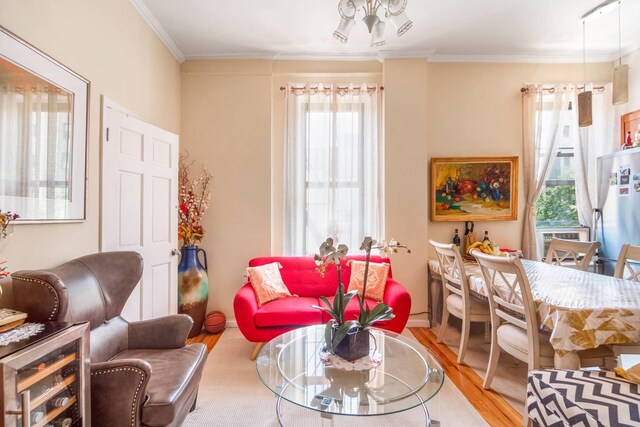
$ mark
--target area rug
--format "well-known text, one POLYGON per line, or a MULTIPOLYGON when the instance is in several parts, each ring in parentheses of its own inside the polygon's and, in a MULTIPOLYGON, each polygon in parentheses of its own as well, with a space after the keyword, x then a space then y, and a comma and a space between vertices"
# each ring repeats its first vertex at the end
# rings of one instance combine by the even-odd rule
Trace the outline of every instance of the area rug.
MULTIPOLYGON (((276 396, 262 384, 256 372, 255 363, 249 359, 254 345, 245 340, 237 328, 231 328, 226 330, 208 357, 204 370, 196 408, 187 418, 184 427, 239 427, 243 426, 260 427, 279 427, 275 412, 276 396)), ((445 383, 437 396, 427 402, 432 419, 440 422, 440 426, 484 426, 488 425, 454 385, 445 378, 445 383)), ((333 426, 368 426, 425 426, 425 416, 420 407, 390 416, 362 417, 338 416, 334 417, 333 426)), ((319 426, 328 425, 318 412, 305 409, 283 401, 282 407, 283 419, 286 426, 319 426)))

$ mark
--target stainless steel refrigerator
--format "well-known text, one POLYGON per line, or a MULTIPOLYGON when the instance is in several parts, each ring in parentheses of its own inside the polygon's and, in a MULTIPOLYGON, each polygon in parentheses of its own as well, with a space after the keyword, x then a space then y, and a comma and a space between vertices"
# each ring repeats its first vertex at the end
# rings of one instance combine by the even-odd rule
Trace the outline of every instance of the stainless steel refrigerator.
POLYGON ((640 246, 640 148, 635 148, 600 157, 598 161, 598 205, 600 212, 595 212, 595 220, 596 236, 601 245, 597 255, 604 274, 613 275, 616 261, 622 245, 626 243, 640 246))

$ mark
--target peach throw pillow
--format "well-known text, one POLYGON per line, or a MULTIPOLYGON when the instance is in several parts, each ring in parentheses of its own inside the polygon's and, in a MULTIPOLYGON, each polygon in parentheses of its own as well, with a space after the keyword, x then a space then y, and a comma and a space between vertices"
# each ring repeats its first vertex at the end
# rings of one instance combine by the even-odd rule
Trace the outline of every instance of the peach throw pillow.
POLYGON ((253 288, 256 294, 257 302, 260 307, 270 301, 281 298, 292 296, 282 279, 279 269, 281 267, 279 263, 276 262, 259 266, 247 268, 247 273, 253 288))
MULTIPOLYGON (((389 263, 369 263, 367 286, 365 297, 380 302, 383 300, 384 293, 389 271, 389 263)), ((351 276, 348 291, 356 290, 356 288, 361 296, 364 283, 365 262, 352 260, 351 263, 351 276)))

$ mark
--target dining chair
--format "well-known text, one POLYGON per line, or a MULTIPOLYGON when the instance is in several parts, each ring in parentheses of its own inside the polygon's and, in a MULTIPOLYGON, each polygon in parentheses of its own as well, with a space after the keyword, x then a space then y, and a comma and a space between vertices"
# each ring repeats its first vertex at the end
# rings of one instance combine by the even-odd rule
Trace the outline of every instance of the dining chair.
POLYGON ((635 268, 631 261, 635 261, 636 264, 640 263, 640 246, 635 246, 628 244, 624 244, 621 249, 616 265, 613 277, 640 282, 640 264, 635 268), (624 278, 625 270, 629 271, 629 276, 624 278))
POLYGON ((545 262, 549 264, 553 264, 585 271, 587 271, 589 266, 596 251, 600 246, 600 242, 582 242, 580 241, 552 238, 549 248, 546 255, 545 262))
MULTIPOLYGON (((472 254, 477 260, 484 278, 491 312, 491 347, 487 372, 483 385, 484 389, 489 389, 495 374, 501 350, 528 364, 529 371, 543 367, 554 368, 554 350, 550 342, 550 334, 540 329, 535 302, 532 296, 530 284, 519 257, 505 257, 484 254, 475 249, 472 254)), ((580 352, 581 364, 586 365, 604 366, 605 357, 613 356, 610 347, 599 347, 580 352)))
POLYGON ((457 361, 460 365, 463 362, 469 338, 471 322, 483 322, 487 328, 491 320, 488 303, 470 295, 468 279, 459 249, 455 244, 445 244, 429 240, 430 244, 434 247, 441 270, 443 293, 443 314, 437 340, 438 343, 442 342, 447 327, 448 319, 450 314, 462 320, 462 329, 457 361))

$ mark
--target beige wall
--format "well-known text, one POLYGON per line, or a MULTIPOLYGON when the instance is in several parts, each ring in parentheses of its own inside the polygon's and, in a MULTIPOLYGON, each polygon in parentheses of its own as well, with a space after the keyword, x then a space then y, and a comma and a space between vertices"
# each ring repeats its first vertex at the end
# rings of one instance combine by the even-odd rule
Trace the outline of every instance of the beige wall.
POLYGON ((81 255, 99 251, 99 176, 101 109, 100 98, 103 94, 147 121, 175 133, 180 132, 180 81, 179 64, 127 0, 58 0, 54 1, 18 0, 3 0, 0 9, 0 24, 87 79, 91 82, 90 124, 88 155, 87 206, 87 220, 81 223, 61 224, 19 225, 0 257, 9 261, 10 270, 48 267, 81 255))
MULTIPOLYGON (((431 79, 427 61, 423 59, 399 59, 385 61, 384 68, 385 102, 384 106, 385 160, 385 237, 396 239, 411 249, 411 254, 398 254, 393 256, 394 277, 408 289, 412 297, 412 312, 426 312, 426 271, 427 259, 426 242, 428 234, 427 213, 427 181, 428 129, 431 124, 428 119, 428 83, 431 79)), ((425 314, 414 318, 426 319, 425 314)))
MULTIPOLYGON (((399 254, 393 260, 395 275, 412 292, 414 312, 426 311, 426 260, 430 252, 426 239, 450 241, 454 227, 462 228, 462 224, 430 223, 427 203, 429 162, 430 156, 501 155, 521 155, 521 96, 519 90, 525 82, 569 82, 582 79, 582 66, 558 64, 469 64, 429 63, 421 58, 378 62, 258 61, 189 61, 183 64, 181 145, 214 172, 213 205, 203 222, 209 233, 201 245, 210 253, 211 273, 210 309, 220 309, 233 319, 232 299, 242 282, 242 274, 248 260, 254 256, 282 254, 283 147, 285 97, 278 88, 288 82, 331 81, 381 81, 385 86, 384 99, 385 121, 385 238, 396 238, 411 247, 412 254, 399 254)), ((509 222, 478 224, 478 231, 486 229, 503 246, 520 247, 521 220, 509 222)), ((587 70, 590 81, 609 81, 611 64, 590 64, 587 70)))
POLYGON ((182 65, 182 111, 181 148, 189 152, 191 157, 199 163, 204 163, 214 176, 212 184, 212 206, 203 219, 203 225, 207 233, 200 246, 208 252, 210 286, 209 307, 222 310, 229 318, 233 318, 232 300, 242 283, 242 275, 249 259, 271 254, 271 100, 271 61, 188 61, 182 65))
MULTIPOLYGON (((428 112, 428 157, 461 156, 522 156, 522 113, 520 88, 526 83, 558 83, 582 81, 583 67, 579 64, 486 64, 464 63, 430 63, 429 68, 428 112)), ((501 247, 520 248, 523 219, 524 197, 522 190, 522 159, 520 159, 518 221, 477 222, 475 231, 478 236, 486 231, 501 247)), ((464 223, 430 223, 428 233, 433 240, 450 242, 456 227, 463 233, 464 223)), ((595 82, 609 82, 611 77, 611 63, 590 64, 587 68, 588 80, 595 82)))

